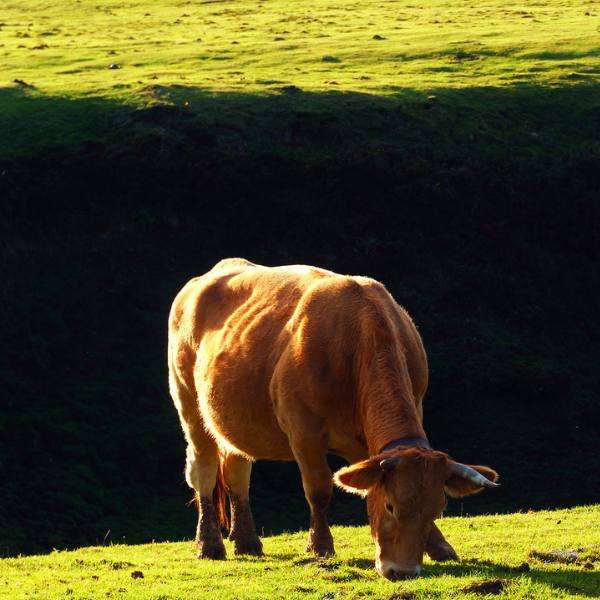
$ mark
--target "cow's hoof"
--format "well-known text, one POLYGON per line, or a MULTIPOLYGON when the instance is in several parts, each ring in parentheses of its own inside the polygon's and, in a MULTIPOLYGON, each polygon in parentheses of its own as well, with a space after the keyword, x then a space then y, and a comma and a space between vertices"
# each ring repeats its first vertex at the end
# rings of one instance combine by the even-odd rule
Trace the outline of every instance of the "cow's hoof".
POLYGON ((335 555, 335 550, 332 548, 323 548, 315 547, 313 550, 315 556, 325 558, 331 557, 335 555))
POLYGON ((200 560, 205 558, 215 560, 226 560, 226 551, 224 545, 214 545, 216 544, 211 545, 204 543, 198 543, 198 549, 197 556, 200 560))
POLYGON ((335 549, 334 551, 333 543, 329 544, 325 543, 321 544, 309 542, 306 548, 306 552, 310 553, 314 553, 318 557, 329 557, 335 555, 335 549))
POLYGON ((439 546, 431 548, 427 548, 427 553, 432 560, 440 562, 449 561, 455 561, 460 562, 460 558, 452 547, 448 544, 444 544, 439 546))
POLYGON ((316 556, 321 557, 333 556, 335 554, 333 538, 328 527, 323 529, 317 533, 313 528, 310 529, 306 551, 314 553, 316 556))
POLYGON ((254 539, 245 540, 235 540, 235 549, 234 551, 235 555, 242 555, 263 556, 263 548, 262 543, 259 538, 254 539))

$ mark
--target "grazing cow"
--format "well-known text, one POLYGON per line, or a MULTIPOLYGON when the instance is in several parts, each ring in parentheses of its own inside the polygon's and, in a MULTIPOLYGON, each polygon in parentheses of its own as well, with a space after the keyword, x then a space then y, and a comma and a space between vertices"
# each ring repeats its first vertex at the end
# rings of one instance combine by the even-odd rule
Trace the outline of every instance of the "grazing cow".
POLYGON ((434 522, 446 506, 445 494, 463 496, 496 486, 497 473, 489 467, 463 465, 430 447, 423 427, 422 402, 428 379, 426 355, 416 328, 406 311, 399 306, 381 283, 365 277, 344 276, 322 269, 302 265, 267 268, 237 258, 220 261, 210 272, 187 283, 174 300, 169 321, 169 363, 170 389, 187 442, 186 481, 195 490, 199 513, 196 542, 199 557, 226 558, 220 528, 226 522, 225 499, 229 495, 231 511, 230 539, 234 541, 236 554, 263 554, 249 505, 249 481, 253 459, 294 460, 298 463, 311 516, 307 550, 323 557, 335 553, 326 515, 334 481, 343 489, 366 496, 369 519, 376 548, 376 570, 389 579, 418 575, 425 551, 435 560, 459 559, 434 522), (351 463, 333 476, 326 459, 327 452, 339 455, 351 463))

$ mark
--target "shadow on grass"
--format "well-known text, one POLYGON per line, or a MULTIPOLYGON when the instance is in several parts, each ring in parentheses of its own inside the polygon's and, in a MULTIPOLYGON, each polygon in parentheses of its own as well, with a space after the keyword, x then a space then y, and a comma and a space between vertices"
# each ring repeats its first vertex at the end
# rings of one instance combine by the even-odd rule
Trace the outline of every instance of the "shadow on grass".
MULTIPOLYGON (((3 286, 0 307, 6 351, 0 355, 0 374, 5 400, 0 424, 2 553, 10 554, 101 543, 109 531, 115 544, 178 539, 194 533, 194 510, 184 508, 190 496, 180 474, 185 452, 176 414, 168 398, 165 368, 165 321, 172 298, 189 277, 206 271, 221 257, 239 255, 266 264, 307 263, 381 279, 415 318, 423 334, 431 367, 431 387, 425 402, 425 420, 433 444, 465 461, 488 462, 499 469, 505 484, 500 493, 464 501, 470 513, 569 505, 597 500, 600 420, 597 405, 598 291, 600 86, 475 88, 420 91, 399 89, 385 97, 343 92, 309 93, 287 86, 266 95, 212 94, 197 88, 148 86, 139 92, 144 104, 133 108, 112 100, 47 96, 23 84, 0 90, 0 179, 3 286), (456 421, 456 406, 467 407, 456 421)), ((307 512, 295 465, 258 467, 253 476, 259 502, 253 503, 259 529, 276 532, 307 527, 307 512), (271 502, 287 495, 294 494, 292 502, 271 502)), ((364 522, 365 509, 359 502, 345 504, 341 497, 332 505, 332 522, 364 522)))
MULTIPOLYGON (((412 54, 401 54, 396 57, 404 61, 439 59, 445 59, 451 62, 471 61, 481 58, 498 57, 502 58, 511 57, 517 57, 525 62, 533 60, 546 61, 573 61, 588 58, 594 58, 600 56, 600 48, 595 48, 584 51, 563 51, 527 52, 520 48, 511 48, 495 49, 483 48, 471 49, 467 51, 459 46, 440 51, 412 54)), ((522 67, 526 68, 530 65, 525 63, 522 67)), ((574 64, 572 68, 577 68, 579 65, 574 64)), ((585 69, 589 65, 581 65, 585 69)))
POLYGON ((600 56, 600 48, 596 48, 585 51, 551 51, 528 53, 524 53, 521 55, 523 59, 554 60, 575 60, 590 57, 596 57, 600 56))
MULTIPOLYGON (((516 567, 487 560, 470 559, 455 563, 425 563, 420 578, 426 580, 441 577, 472 578, 476 583, 501 579, 509 581, 523 577, 536 583, 543 584, 562 592, 590 597, 597 597, 600 585, 597 573, 582 569, 565 571, 545 570, 529 564, 516 567)), ((286 561, 293 560, 293 568, 316 567, 318 572, 327 573, 326 578, 331 581, 342 582, 374 578, 374 561, 369 559, 351 558, 346 560, 332 559, 321 559, 310 556, 305 558, 292 554, 269 554, 265 558, 286 561), (350 566, 350 570, 343 569, 350 566)))
POLYGON ((390 149, 408 154, 427 153, 426 160, 447 161, 465 159, 501 157, 508 161, 546 161, 538 167, 550 171, 555 160, 598 150, 597 130, 600 125, 600 108, 598 104, 598 85, 591 83, 551 88, 525 84, 495 88, 432 89, 425 92, 391 86, 386 96, 338 91, 319 93, 305 92, 293 86, 273 88, 263 95, 207 92, 196 87, 148 85, 136 92, 137 109, 110 99, 48 96, 23 83, 17 86, 0 89, 0 126, 4 134, 0 140, 0 159, 37 156, 56 151, 66 156, 86 151, 95 156, 103 152, 115 157, 132 153, 141 160, 146 158, 164 159, 177 152, 202 154, 210 152, 235 157, 264 152, 293 155, 305 160, 335 155, 339 151, 390 149))
POLYGON ((374 560, 357 558, 353 558, 346 561, 349 566, 358 568, 366 570, 375 568, 375 564, 374 560))
POLYGON ((421 575, 426 578, 444 576, 464 577, 468 576, 475 577, 479 580, 512 579, 523 577, 530 579, 537 583, 542 583, 563 592, 591 597, 597 597, 600 590, 600 584, 597 573, 582 569, 575 571, 553 571, 540 569, 529 564, 526 571, 521 567, 514 567, 486 560, 471 559, 457 563, 430 563, 425 565, 421 575))

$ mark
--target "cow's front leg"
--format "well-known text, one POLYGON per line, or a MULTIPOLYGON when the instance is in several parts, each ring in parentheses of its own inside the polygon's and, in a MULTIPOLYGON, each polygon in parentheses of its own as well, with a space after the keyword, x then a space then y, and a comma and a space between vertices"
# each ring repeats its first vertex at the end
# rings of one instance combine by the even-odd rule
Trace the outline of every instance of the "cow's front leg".
POLYGON ((224 458, 224 476, 230 499, 231 513, 231 526, 229 537, 235 544, 235 554, 246 554, 258 556, 263 554, 262 544, 256 532, 255 526, 249 503, 249 488, 252 462, 237 455, 230 454, 224 458))
MULTIPOLYGON (((311 511, 310 529, 306 551, 311 552, 318 556, 330 556, 335 554, 333 539, 331 533, 327 520, 326 512, 331 498, 331 488, 327 490, 312 489, 311 491, 307 491, 305 486, 305 494, 309 503, 311 511)), ((331 473, 328 474, 331 482, 331 473)))
POLYGON ((428 538, 426 545, 426 551, 432 560, 439 561, 445 561, 452 560, 459 561, 460 559, 454 549, 447 541, 439 529, 434 523, 428 538))
POLYGON ((325 451, 317 441, 306 436, 291 445, 301 472, 302 479, 305 495, 310 508, 311 516, 307 552, 313 552, 318 556, 329 556, 335 554, 333 540, 328 524, 326 512, 332 495, 332 473, 327 463, 325 451))

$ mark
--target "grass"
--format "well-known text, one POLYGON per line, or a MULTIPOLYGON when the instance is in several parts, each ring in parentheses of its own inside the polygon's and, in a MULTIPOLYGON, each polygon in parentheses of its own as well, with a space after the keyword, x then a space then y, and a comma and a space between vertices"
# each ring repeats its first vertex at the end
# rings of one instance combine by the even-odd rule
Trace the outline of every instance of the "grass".
POLYGON ((55 551, 47 555, 4 559, 0 563, 0 586, 3 595, 14 600, 36 598, 117 598, 122 597, 158 600, 186 599, 193 597, 224 598, 355 598, 368 597, 396 600, 411 598, 447 598, 478 597, 475 593, 465 594, 464 587, 500 578, 506 584, 498 597, 536 599, 597 597, 600 592, 600 539, 597 528, 600 517, 600 505, 570 509, 465 518, 443 518, 439 525, 461 554, 462 563, 437 564, 426 559, 421 577, 410 581, 390 582, 378 576, 373 569, 373 547, 367 527, 337 527, 333 529, 338 554, 333 558, 319 561, 304 553, 306 532, 290 533, 264 539, 265 557, 233 557, 232 545, 226 542, 230 558, 225 562, 196 561, 193 542, 159 543, 136 546, 121 545, 83 548, 73 551, 55 551), (578 549, 579 555, 570 562, 549 560, 547 551, 578 549))
MULTIPOLYGON (((240 146, 234 134, 213 121, 220 117, 253 134, 281 110, 289 110, 287 103, 263 102, 253 109, 239 97, 252 99, 306 92, 296 103, 327 120, 350 109, 357 94, 362 106, 375 98, 402 96, 399 106, 410 116, 411 106, 437 102, 477 112, 485 109, 491 98, 477 95, 469 101, 451 92, 469 89, 502 89, 521 84, 542 89, 597 84, 600 77, 600 49, 596 40, 600 23, 598 3, 587 0, 545 0, 532 6, 520 1, 489 0, 484 2, 431 0, 414 4, 408 0, 389 0, 376 5, 338 0, 314 0, 302 3, 274 0, 260 4, 246 0, 194 3, 177 0, 160 0, 156 2, 71 0, 51 6, 36 0, 4 3, 0 28, 0 58, 4 66, 0 78, 0 126, 11 134, 0 139, 0 157, 23 156, 49 146, 105 139, 124 127, 114 121, 119 108, 138 109, 167 104, 195 115, 202 114, 227 146, 240 146)), ((368 115, 364 124, 350 119, 346 128, 366 128, 366 138, 380 135, 382 119, 368 115)), ((540 135, 526 122, 529 137, 540 135)), ((509 130, 520 123, 509 117, 509 130)))
MULTIPOLYGON (((435 446, 467 462, 490 462, 507 482, 501 493, 469 499, 463 509, 471 513, 568 506, 598 501, 600 435, 598 354, 600 338, 598 264, 600 249, 600 85, 599 2, 576 0, 389 1, 366 3, 325 0, 283 1, 67 0, 57 3, 7 0, 0 9, 0 224, 1 316, 6 352, 0 353, 0 383, 5 401, 0 414, 0 555, 12 555, 100 542, 109 529, 115 542, 179 539, 191 529, 192 511, 179 511, 190 496, 182 477, 183 439, 166 387, 164 325, 170 302, 183 283, 225 256, 243 256, 264 264, 304 263, 379 278, 416 319, 424 338, 432 370, 425 408, 426 428, 435 446)), ((275 533, 305 525, 307 510, 295 465, 257 465, 253 475, 257 525, 275 533)), ((360 524, 365 513, 342 497, 333 513, 339 524, 360 524)), ((450 508, 463 515, 462 503, 450 508)))
POLYGON ((585 0, 545 0, 532 5, 518 1, 485 0, 481 2, 433 0, 416 3, 406 0, 389 0, 374 6, 355 1, 323 0, 299 3, 288 0, 272 0, 262 3, 240 0, 195 3, 179 0, 161 0, 157 2, 106 0, 68 0, 53 7, 37 0, 4 3, 2 35, 5 79, 19 78, 50 94, 76 93, 131 98, 148 84, 197 86, 207 90, 260 93, 284 85, 295 85, 310 91, 324 91, 332 87, 359 92, 384 93, 395 87, 421 89, 441 87, 496 86, 516 82, 551 84, 581 78, 599 79, 597 32, 600 21, 597 3, 585 0), (121 68, 109 70, 111 63, 121 68))

